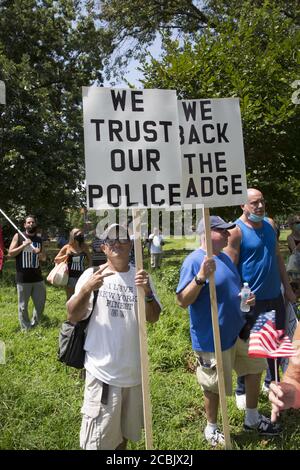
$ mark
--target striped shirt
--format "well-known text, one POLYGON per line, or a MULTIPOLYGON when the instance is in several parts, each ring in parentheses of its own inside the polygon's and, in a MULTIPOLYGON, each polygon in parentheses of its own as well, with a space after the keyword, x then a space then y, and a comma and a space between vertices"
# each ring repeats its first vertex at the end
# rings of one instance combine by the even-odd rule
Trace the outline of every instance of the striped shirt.
POLYGON ((84 271, 85 269, 84 262, 87 257, 86 252, 82 252, 77 254, 73 253, 68 255, 68 261, 69 277, 75 278, 79 278, 84 271))
MULTIPOLYGON (((16 279, 17 283, 26 283, 39 282, 43 280, 39 261, 39 256, 33 252, 32 247, 29 245, 24 248, 16 258, 16 279)), ((36 235, 31 235, 24 233, 27 239, 31 239, 32 245, 36 248, 42 249, 42 238, 36 235)), ((18 239, 18 246, 22 245, 24 239, 19 234, 18 239)))

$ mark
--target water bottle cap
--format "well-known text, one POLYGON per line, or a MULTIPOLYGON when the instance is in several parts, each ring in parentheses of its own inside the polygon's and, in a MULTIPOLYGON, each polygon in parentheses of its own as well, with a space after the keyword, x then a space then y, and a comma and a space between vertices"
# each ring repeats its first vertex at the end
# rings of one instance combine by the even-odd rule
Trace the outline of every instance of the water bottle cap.
POLYGON ((249 287, 248 282, 245 282, 243 283, 244 287, 248 287, 248 285, 249 287))

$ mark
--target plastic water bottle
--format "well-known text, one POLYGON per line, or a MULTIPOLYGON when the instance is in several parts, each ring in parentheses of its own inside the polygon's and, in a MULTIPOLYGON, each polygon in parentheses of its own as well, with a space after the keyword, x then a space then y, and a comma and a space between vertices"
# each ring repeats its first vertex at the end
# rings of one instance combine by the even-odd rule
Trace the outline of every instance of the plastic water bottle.
POLYGON ((243 287, 241 290, 241 299, 240 308, 242 312, 248 312, 250 311, 250 307, 246 302, 249 297, 251 290, 247 282, 244 282, 243 287))

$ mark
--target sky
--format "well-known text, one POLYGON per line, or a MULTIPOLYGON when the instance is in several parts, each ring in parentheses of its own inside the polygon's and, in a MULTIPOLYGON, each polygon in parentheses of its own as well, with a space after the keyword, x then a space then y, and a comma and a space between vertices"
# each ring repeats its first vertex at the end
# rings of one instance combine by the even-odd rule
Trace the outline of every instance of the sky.
MULTIPOLYGON (((141 62, 132 59, 127 68, 128 72, 124 74, 124 78, 137 88, 142 88, 142 84, 138 81, 143 77, 143 74, 137 70, 141 62)), ((148 48, 150 53, 154 58, 158 58, 161 52, 161 40, 158 35, 153 45, 148 48)), ((104 81, 104 87, 108 87, 112 86, 110 82, 114 82, 116 83, 115 87, 120 88, 124 87, 125 88, 129 88, 126 82, 112 78, 111 81, 104 81)))

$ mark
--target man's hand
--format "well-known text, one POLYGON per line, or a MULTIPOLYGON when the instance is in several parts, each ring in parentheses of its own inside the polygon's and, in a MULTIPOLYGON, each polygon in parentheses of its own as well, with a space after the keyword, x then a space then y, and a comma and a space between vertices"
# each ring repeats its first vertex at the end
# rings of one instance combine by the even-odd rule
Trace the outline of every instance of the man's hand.
POLYGON ((106 271, 108 267, 108 263, 104 263, 106 264, 101 265, 97 271, 90 277, 85 286, 90 292, 93 291, 97 290, 102 286, 104 282, 104 278, 112 275, 116 273, 114 272, 109 270, 105 272, 106 271))
POLYGON ((31 243, 32 243, 30 239, 25 239, 27 240, 23 240, 22 245, 23 249, 27 246, 31 245, 31 243))
POLYGON ((136 274, 135 279, 135 283, 137 287, 142 287, 145 293, 145 295, 151 295, 151 289, 149 281, 149 274, 144 270, 139 270, 136 274))
POLYGON ((274 422, 277 420, 278 415, 280 411, 286 409, 291 408, 294 406, 296 398, 296 389, 293 384, 282 382, 278 384, 272 382, 270 385, 269 400, 271 401, 272 405, 271 421, 274 422))
MULTIPOLYGON (((255 294, 252 292, 250 292, 250 294, 245 303, 251 307, 255 305, 256 299, 255 294)), ((237 294, 241 297, 241 293, 237 294)))
POLYGON ((209 258, 206 256, 205 256, 199 270, 197 277, 200 279, 205 280, 214 272, 215 272, 216 268, 215 260, 213 258, 209 258))

